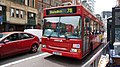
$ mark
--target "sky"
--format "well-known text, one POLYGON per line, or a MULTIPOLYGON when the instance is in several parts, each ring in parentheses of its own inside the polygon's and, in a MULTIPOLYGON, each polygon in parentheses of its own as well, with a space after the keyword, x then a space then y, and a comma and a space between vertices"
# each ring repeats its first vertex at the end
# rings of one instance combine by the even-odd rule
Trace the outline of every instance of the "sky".
POLYGON ((101 14, 103 10, 104 11, 112 11, 112 7, 115 7, 116 5, 116 0, 94 0, 96 1, 95 4, 95 14, 101 14))

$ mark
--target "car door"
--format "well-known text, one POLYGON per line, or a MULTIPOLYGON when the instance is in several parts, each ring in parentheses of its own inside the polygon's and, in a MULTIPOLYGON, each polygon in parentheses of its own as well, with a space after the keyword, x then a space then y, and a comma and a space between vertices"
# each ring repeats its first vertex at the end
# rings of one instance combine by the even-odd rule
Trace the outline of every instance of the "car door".
POLYGON ((20 52, 24 52, 30 50, 32 42, 33 42, 33 37, 26 33, 20 33, 20 42, 18 46, 18 48, 20 52))
POLYGON ((18 34, 16 33, 14 34, 12 34, 4 39, 4 45, 2 47, 2 52, 3 54, 1 55, 6 56, 13 55, 17 53, 17 46, 16 45, 20 42, 16 41, 18 40, 18 34))

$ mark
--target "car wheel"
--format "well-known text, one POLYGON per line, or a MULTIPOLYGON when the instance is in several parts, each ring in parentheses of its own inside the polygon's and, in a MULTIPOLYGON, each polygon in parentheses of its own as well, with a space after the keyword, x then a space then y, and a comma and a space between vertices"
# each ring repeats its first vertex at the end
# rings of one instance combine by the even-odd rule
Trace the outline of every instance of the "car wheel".
POLYGON ((31 50, 32 53, 36 53, 38 49, 38 46, 36 45, 32 45, 31 50))

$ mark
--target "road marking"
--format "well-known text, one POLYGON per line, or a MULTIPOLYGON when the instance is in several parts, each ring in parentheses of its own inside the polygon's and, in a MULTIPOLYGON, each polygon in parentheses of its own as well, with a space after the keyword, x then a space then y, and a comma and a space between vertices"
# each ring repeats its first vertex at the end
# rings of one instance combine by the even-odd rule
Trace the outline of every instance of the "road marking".
POLYGON ((38 55, 37 55, 23 59, 16 61, 5 64, 0 66, 1 67, 5 67, 19 63, 25 61, 35 58, 46 55, 52 55, 47 53, 43 53, 38 55))

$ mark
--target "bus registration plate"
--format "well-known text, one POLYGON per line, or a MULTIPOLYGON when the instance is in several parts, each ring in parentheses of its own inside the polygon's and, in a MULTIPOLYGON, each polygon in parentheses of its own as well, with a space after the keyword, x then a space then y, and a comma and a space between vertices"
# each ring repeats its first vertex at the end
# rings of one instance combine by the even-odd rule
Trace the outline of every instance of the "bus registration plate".
POLYGON ((53 52, 53 54, 58 55, 63 55, 59 52, 53 52))

